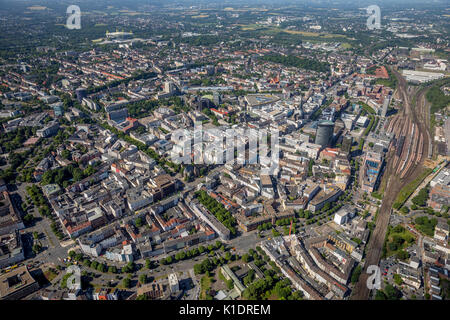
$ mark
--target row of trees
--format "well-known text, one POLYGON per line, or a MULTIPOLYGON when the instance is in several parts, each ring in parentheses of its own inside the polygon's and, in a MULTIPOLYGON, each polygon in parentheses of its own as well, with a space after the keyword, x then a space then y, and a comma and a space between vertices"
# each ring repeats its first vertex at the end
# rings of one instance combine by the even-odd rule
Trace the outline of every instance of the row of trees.
POLYGON ((273 228, 272 224, 269 222, 265 222, 267 223, 264 223, 258 226, 257 229, 259 231, 269 230, 273 228))
POLYGON ((353 271, 352 275, 351 276, 351 282, 352 284, 356 284, 357 283, 362 272, 362 268, 361 265, 358 265, 353 271))
POLYGON ((316 213, 312 213, 311 211, 307 210, 299 210, 299 217, 303 217, 303 218, 307 219, 306 224, 308 225, 316 222, 323 218, 330 216, 339 210, 344 205, 343 201, 347 201, 346 202, 350 201, 351 195, 347 190, 345 194, 340 196, 338 200, 339 202, 338 203, 334 202, 334 203, 329 202, 325 204, 323 208, 321 209, 316 213))
POLYGON ((370 120, 369 124, 365 130, 364 129, 363 136, 367 136, 369 133, 374 127, 376 117, 372 115, 370 115, 370 120))
POLYGON ((116 274, 120 272, 124 274, 127 273, 132 273, 138 270, 138 266, 133 262, 128 263, 119 270, 114 266, 109 266, 105 263, 102 263, 95 260, 92 260, 80 253, 76 253, 75 251, 71 250, 69 253, 69 255, 72 259, 81 263, 86 267, 96 270, 103 273, 111 273, 116 274))
POLYGON ((51 213, 51 210, 41 190, 38 186, 34 184, 34 185, 26 187, 27 193, 34 205, 38 210, 41 216, 46 217, 52 221, 50 226, 53 232, 57 237, 60 241, 64 238, 64 234, 60 230, 57 222, 51 213))
POLYGON ((207 192, 203 190, 200 190, 195 193, 201 203, 221 222, 225 227, 229 229, 232 236, 236 235, 237 231, 235 227, 236 225, 236 220, 229 211, 225 209, 223 205, 207 194, 207 192))
POLYGON ((89 165, 83 170, 76 166, 68 165, 68 166, 51 170, 45 172, 42 177, 41 184, 44 185, 55 183, 65 188, 69 185, 69 181, 76 182, 81 180, 94 174, 96 171, 95 166, 89 165))
POLYGON ((194 273, 197 274, 204 274, 210 272, 216 268, 217 266, 221 266, 227 263, 227 262, 224 258, 219 259, 215 257, 211 259, 209 258, 204 260, 200 263, 194 265, 194 273))
POLYGON ((203 253, 207 252, 211 253, 216 250, 220 250, 225 251, 225 246, 220 241, 216 241, 215 245, 211 244, 206 247, 204 246, 200 246, 187 251, 181 251, 174 255, 164 258, 160 259, 160 264, 165 265, 169 265, 176 262, 193 258, 203 254, 203 253))
POLYGON ((364 111, 370 114, 375 115, 376 113, 374 109, 362 101, 358 101, 358 103, 364 111))
POLYGON ((398 194, 393 206, 394 209, 399 210, 403 205, 406 201, 418 187, 421 183, 432 171, 433 170, 429 168, 425 168, 419 175, 415 177, 415 179, 402 188, 402 189, 398 194))

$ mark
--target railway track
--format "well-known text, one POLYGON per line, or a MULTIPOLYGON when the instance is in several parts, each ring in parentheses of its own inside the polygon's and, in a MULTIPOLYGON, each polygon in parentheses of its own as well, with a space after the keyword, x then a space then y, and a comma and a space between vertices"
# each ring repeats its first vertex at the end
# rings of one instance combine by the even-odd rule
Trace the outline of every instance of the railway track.
POLYGON ((404 186, 411 182, 414 178, 420 174, 423 168, 424 152, 429 156, 430 140, 430 136, 427 126, 428 114, 426 103, 422 103, 426 90, 414 91, 412 94, 408 93, 408 87, 404 78, 396 70, 390 69, 398 81, 398 88, 397 95, 403 100, 403 107, 397 116, 389 123, 388 130, 394 133, 396 139, 400 139, 401 135, 407 136, 404 143, 399 157, 395 149, 396 145, 393 143, 386 157, 387 164, 384 178, 388 179, 382 203, 377 218, 375 228, 370 237, 367 250, 367 255, 365 258, 364 269, 354 289, 354 293, 351 298, 353 300, 365 300, 369 299, 370 291, 366 284, 368 278, 367 269, 370 265, 378 265, 381 258, 386 232, 394 202, 398 194, 404 186), (414 96, 418 108, 412 108, 411 102, 409 98, 414 96), (400 176, 396 175, 398 170, 400 176), (420 139, 414 143, 415 139, 420 139))

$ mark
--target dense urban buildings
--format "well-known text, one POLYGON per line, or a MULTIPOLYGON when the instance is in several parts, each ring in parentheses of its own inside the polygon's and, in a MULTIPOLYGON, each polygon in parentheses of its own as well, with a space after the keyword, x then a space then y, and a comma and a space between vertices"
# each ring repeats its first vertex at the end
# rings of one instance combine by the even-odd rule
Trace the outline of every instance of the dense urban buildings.
POLYGON ((449 300, 450 259, 449 232, 450 182, 450 91, 449 72, 448 3, 437 1, 432 5, 383 2, 380 30, 368 27, 366 7, 342 1, 297 3, 261 1, 219 3, 124 1, 81 2, 81 28, 71 28, 67 13, 60 0, 39 5, 27 1, 6 1, 0 10, 0 269, 0 300, 268 300, 449 300), (367 285, 371 266, 381 278, 376 288, 367 285))

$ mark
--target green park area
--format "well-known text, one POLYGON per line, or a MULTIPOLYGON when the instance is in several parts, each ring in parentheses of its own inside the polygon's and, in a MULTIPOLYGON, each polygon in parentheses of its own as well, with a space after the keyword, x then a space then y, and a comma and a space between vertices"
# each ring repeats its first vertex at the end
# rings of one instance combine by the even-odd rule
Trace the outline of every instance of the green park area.
POLYGON ((429 218, 425 216, 420 216, 422 217, 417 217, 414 222, 415 228, 422 233, 428 236, 433 237, 434 235, 434 230, 437 224, 437 220, 438 219, 434 218, 429 219, 429 218))
POLYGON ((389 284, 385 286, 384 290, 377 290, 375 297, 375 300, 398 300, 401 298, 402 294, 400 290, 399 290, 394 286, 390 284, 389 284))
POLYGON ((415 241, 415 236, 409 231, 404 227, 400 225, 394 226, 396 227, 389 226, 387 232, 385 244, 383 248, 383 256, 386 257, 394 255, 401 260, 405 260, 409 258, 409 254, 404 250, 408 247, 412 245, 415 241))

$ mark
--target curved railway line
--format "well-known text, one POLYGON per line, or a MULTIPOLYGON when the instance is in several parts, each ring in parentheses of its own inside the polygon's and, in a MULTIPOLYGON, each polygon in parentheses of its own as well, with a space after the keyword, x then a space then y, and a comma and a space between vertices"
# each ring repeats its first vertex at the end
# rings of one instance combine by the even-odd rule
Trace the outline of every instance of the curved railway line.
POLYGON ((426 87, 419 90, 409 88, 404 78, 395 70, 391 68, 393 75, 397 78, 398 82, 397 96, 403 101, 403 107, 399 113, 392 118, 387 126, 387 132, 394 134, 394 138, 386 157, 387 164, 383 179, 388 179, 382 203, 377 217, 375 229, 373 231, 369 240, 363 271, 355 288, 351 299, 356 300, 369 300, 370 292, 366 284, 368 278, 367 269, 369 265, 378 265, 381 257, 387 228, 392 210, 392 207, 400 190, 409 183, 422 172, 423 168, 424 156, 430 156, 430 150, 432 150, 431 137, 429 130, 429 110, 425 99, 426 87), (414 106, 411 104, 415 102, 414 106))

